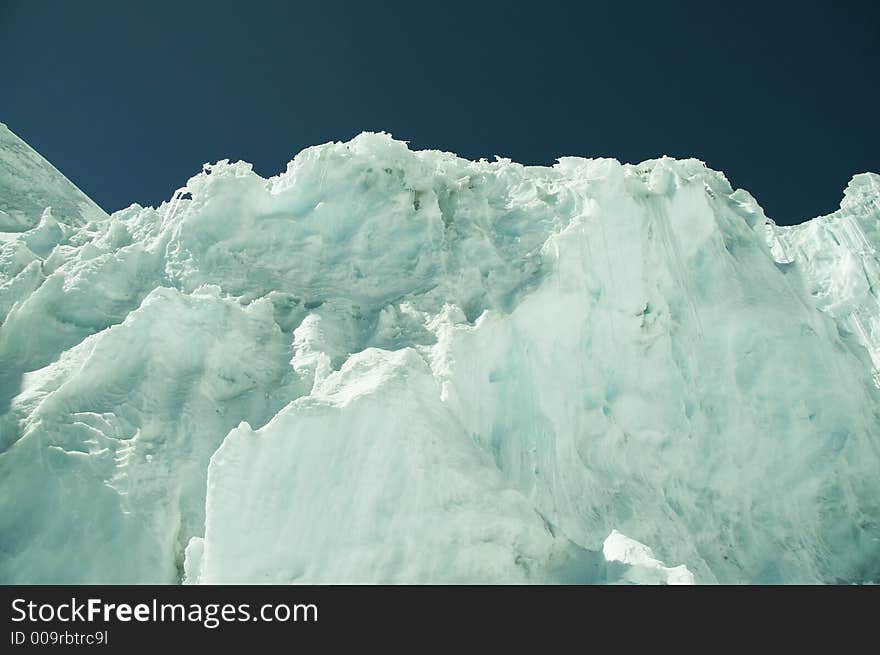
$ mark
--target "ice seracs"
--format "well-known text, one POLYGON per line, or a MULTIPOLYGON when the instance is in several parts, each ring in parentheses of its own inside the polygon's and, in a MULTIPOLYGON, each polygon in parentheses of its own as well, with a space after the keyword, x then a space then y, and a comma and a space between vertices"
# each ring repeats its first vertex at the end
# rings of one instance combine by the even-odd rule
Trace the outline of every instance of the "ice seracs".
POLYGON ((880 290, 880 256, 877 251, 880 235, 880 175, 867 173, 854 176, 846 189, 839 211, 793 227, 780 227, 768 221, 768 228, 775 259, 781 263, 797 263, 802 271, 810 293, 819 308, 834 317, 841 329, 853 334, 871 356, 876 384, 880 385, 880 290))
POLYGON ((7 131, 0 140, 6 171, 0 201, 6 207, 0 253, 0 582, 215 582, 760 583, 868 582, 880 578, 880 471, 877 263, 880 177, 856 175, 838 212, 789 229, 770 223, 755 199, 697 160, 656 159, 636 165, 566 156, 553 167, 525 167, 507 160, 471 162, 440 151, 416 151, 382 133, 306 149, 278 176, 263 180, 244 162, 210 164, 160 208, 134 206, 106 216, 7 131))

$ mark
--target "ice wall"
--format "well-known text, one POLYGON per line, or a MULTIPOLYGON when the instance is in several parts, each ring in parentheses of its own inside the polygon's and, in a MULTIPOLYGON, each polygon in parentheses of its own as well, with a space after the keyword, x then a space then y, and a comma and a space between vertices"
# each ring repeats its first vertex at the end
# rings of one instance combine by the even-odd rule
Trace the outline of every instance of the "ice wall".
MULTIPOLYGON (((384 134, 363 134, 350 141, 306 149, 278 176, 263 180, 242 162, 209 165, 159 209, 135 207, 58 230, 32 216, 58 199, 31 194, 34 209, 0 240, 0 474, 0 580, 7 582, 755 582, 865 582, 880 578, 880 439, 878 434, 876 254, 880 176, 856 176, 838 212, 791 229, 773 226, 753 198, 695 160, 658 159, 634 165, 567 157, 552 167, 524 167, 507 160, 471 162, 437 151, 415 152, 384 134)), ((37 177, 14 188, 40 188, 37 177)))
POLYGON ((775 259, 781 264, 796 262, 802 270, 810 294, 819 309, 834 317, 841 329, 855 336, 871 355, 876 385, 880 385, 880 295, 880 260, 876 247, 880 240, 880 176, 866 173, 854 176, 845 191, 844 198, 838 211, 792 227, 781 227, 768 220, 767 228, 775 259))

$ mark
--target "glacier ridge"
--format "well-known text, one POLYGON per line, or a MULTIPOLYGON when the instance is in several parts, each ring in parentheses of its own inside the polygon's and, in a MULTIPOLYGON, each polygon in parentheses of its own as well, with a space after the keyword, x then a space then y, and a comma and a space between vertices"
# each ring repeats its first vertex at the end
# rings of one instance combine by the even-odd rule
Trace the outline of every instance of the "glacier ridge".
POLYGON ((553 167, 523 166, 506 159, 470 161, 440 151, 413 151, 384 133, 304 149, 279 175, 264 180, 244 161, 209 164, 159 208, 134 205, 108 216, 3 125, 0 129, 0 465, 0 581, 8 583, 862 583, 880 580, 880 499, 878 243, 880 175, 854 176, 838 211, 791 228, 774 225, 752 196, 697 160, 662 158, 631 165, 608 159, 561 158, 553 167))

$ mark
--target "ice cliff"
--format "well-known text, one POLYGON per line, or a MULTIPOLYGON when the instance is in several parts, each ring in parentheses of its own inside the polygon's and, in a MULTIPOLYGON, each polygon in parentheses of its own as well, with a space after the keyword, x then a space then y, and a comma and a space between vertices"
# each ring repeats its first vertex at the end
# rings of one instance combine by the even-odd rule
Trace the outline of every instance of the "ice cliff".
POLYGON ((627 166, 608 159, 562 158, 554 167, 527 167, 505 160, 471 162, 440 151, 415 151, 381 133, 303 150, 281 175, 264 180, 243 162, 210 164, 158 209, 135 205, 108 216, 3 125, 0 143, 0 583, 208 582, 772 583, 867 582, 880 580, 880 396, 875 381, 880 360, 880 175, 854 176, 839 211, 792 228, 774 225, 751 196, 699 161, 664 158, 627 166))

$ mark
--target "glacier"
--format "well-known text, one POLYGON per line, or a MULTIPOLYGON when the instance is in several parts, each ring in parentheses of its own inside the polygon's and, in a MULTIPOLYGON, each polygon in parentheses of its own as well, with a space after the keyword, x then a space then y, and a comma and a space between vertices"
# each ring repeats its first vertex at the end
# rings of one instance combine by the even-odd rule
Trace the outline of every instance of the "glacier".
POLYGON ((506 159, 469 161, 441 151, 417 151, 381 132, 304 149, 281 174, 265 179, 243 161, 208 164, 159 208, 135 205, 108 215, 4 125, 0 126, 0 583, 522 583, 697 584, 872 583, 880 580, 880 175, 865 172, 851 179, 838 211, 791 227, 776 226, 752 196, 697 159, 660 158, 633 165, 610 159, 561 158, 552 167, 524 166, 506 159))

